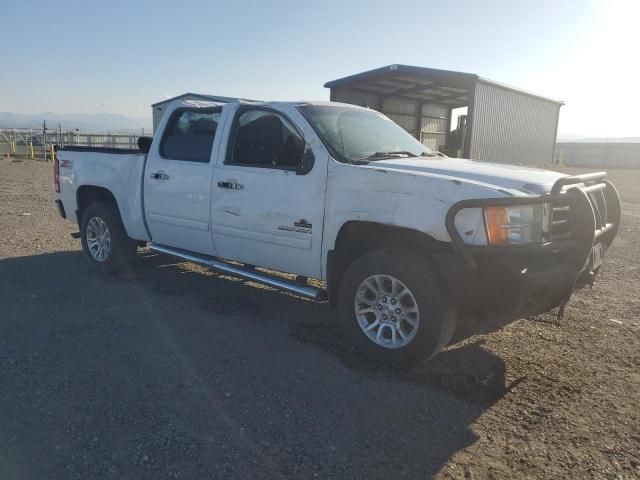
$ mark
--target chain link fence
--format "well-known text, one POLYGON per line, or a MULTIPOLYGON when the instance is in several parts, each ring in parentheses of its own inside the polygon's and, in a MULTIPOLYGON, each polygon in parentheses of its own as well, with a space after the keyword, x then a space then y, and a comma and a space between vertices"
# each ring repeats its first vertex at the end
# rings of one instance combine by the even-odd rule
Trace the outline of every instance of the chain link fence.
POLYGON ((0 155, 5 155, 32 158, 40 160, 49 160, 51 146, 55 145, 62 146, 80 146, 113 148, 136 149, 138 137, 146 135, 144 130, 128 132, 108 133, 97 133, 74 131, 46 130, 15 128, 0 128, 0 155))

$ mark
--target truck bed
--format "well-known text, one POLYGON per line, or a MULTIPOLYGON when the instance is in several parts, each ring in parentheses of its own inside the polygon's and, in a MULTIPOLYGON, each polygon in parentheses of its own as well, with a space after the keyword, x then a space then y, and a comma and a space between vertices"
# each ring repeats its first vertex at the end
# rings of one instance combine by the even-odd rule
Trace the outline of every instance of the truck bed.
POLYGON ((71 221, 78 222, 77 213, 78 198, 82 195, 82 190, 94 186, 108 189, 114 197, 119 199, 118 207, 127 234, 132 238, 139 240, 150 240, 144 221, 142 191, 142 183, 147 154, 139 149, 129 149, 86 147, 74 147, 62 147, 56 151, 56 155, 59 166, 61 190, 60 197, 64 204, 67 217, 71 221))
POLYGON ((57 149, 57 151, 78 152, 104 153, 117 154, 144 154, 147 153, 138 148, 133 149, 104 147, 80 146, 65 146, 57 149))
POLYGON ((146 136, 142 136, 137 139, 138 148, 131 149, 112 147, 75 146, 70 146, 56 147, 58 151, 90 152, 120 154, 144 154, 148 153, 152 141, 152 137, 146 136))

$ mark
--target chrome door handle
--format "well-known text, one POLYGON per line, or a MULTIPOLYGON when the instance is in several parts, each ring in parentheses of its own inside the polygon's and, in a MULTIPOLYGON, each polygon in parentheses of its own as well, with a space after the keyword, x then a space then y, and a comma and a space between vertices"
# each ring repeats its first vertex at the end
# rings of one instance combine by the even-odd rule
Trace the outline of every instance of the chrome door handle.
POLYGON ((217 182, 217 186, 220 188, 224 188, 231 189, 240 190, 244 189, 244 185, 240 184, 235 181, 230 180, 226 181, 221 181, 217 182))
POLYGON ((150 174, 150 178, 156 180, 168 180, 170 177, 166 173, 162 171, 157 171, 159 172, 153 172, 150 174))

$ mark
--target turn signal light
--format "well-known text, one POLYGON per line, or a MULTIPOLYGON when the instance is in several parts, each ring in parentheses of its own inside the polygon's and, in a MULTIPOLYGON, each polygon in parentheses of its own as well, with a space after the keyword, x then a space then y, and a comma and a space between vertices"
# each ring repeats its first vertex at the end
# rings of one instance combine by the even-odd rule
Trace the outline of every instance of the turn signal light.
POLYGON ((508 245, 510 242, 509 233, 510 235, 508 209, 504 207, 487 207, 485 210, 485 217, 488 245, 508 245))

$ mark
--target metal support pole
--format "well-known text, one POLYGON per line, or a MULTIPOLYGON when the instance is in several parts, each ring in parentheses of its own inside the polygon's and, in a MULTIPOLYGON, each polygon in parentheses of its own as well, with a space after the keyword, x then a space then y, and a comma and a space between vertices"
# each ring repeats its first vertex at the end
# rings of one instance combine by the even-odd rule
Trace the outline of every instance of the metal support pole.
POLYGON ((470 89, 469 102, 467 110, 467 123, 465 135, 463 141, 463 158, 470 159, 472 151, 473 131, 474 123, 477 82, 473 82, 469 89, 470 89))
POLYGON ((46 120, 45 120, 42 125, 43 129, 43 138, 42 142, 43 148, 43 155, 45 162, 47 159, 47 133, 46 120))

